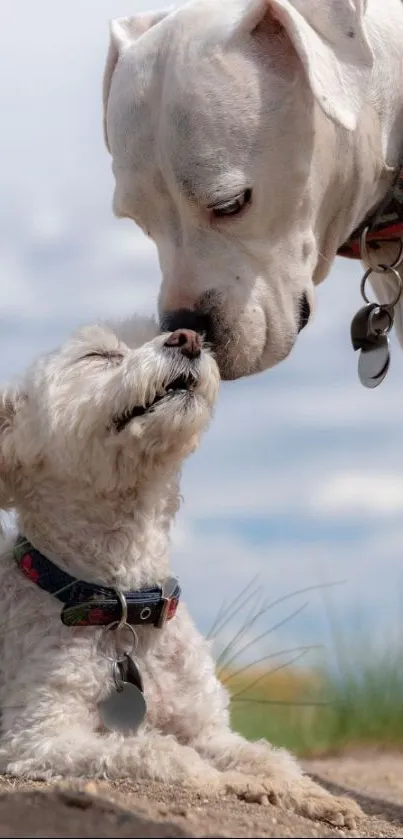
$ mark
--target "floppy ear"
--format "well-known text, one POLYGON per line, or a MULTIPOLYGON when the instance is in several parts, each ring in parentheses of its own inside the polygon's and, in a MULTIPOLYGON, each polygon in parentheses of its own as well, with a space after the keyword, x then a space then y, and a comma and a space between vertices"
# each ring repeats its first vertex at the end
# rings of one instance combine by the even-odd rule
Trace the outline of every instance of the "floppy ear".
POLYGON ((111 21, 110 26, 110 39, 103 80, 103 121, 105 142, 109 152, 110 151, 108 141, 106 127, 106 113, 112 77, 119 58, 123 51, 148 30, 164 18, 172 9, 167 9, 148 13, 143 13, 130 17, 116 19, 111 21))
POLYGON ((373 54, 367 36, 364 17, 367 0, 291 0, 248 0, 245 21, 252 31, 265 21, 266 16, 277 21, 287 33, 302 63, 314 96, 325 113, 333 120, 350 130, 354 130, 370 82, 373 63, 373 54))
POLYGON ((16 457, 14 435, 14 424, 17 410, 18 396, 10 391, 0 391, 0 508, 5 509, 11 507, 13 502, 12 495, 13 478, 15 473, 16 465, 16 457))

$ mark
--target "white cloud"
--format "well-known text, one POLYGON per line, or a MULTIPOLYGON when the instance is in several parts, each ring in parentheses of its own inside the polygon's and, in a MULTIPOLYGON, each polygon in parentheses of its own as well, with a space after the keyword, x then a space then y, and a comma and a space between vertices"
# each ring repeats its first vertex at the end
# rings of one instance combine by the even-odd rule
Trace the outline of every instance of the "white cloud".
POLYGON ((2 277, 0 310, 2 316, 18 316, 22 309, 29 311, 35 300, 35 291, 30 284, 18 254, 14 249, 3 244, 0 251, 0 276, 2 277))
POLYGON ((359 472, 351 470, 327 477, 311 494, 309 505, 314 512, 340 517, 363 517, 387 518, 403 514, 403 475, 391 472, 359 472))
POLYGON ((184 484, 186 515, 200 521, 206 518, 210 521, 233 517, 245 521, 282 515, 309 516, 311 521, 316 517, 325 517, 329 520, 372 520, 399 517, 403 515, 403 477, 397 472, 370 472, 352 471, 329 473, 324 469, 320 475, 313 473, 306 477, 302 486, 295 483, 301 472, 289 470, 283 473, 278 469, 273 476, 268 468, 256 474, 253 470, 245 477, 237 482, 236 469, 218 479, 219 467, 211 482, 205 470, 198 472, 197 489, 193 473, 184 484))
POLYGON ((60 243, 68 232, 67 225, 67 221, 62 211, 61 207, 57 205, 38 208, 31 220, 31 235, 36 242, 43 244, 53 243, 60 243))

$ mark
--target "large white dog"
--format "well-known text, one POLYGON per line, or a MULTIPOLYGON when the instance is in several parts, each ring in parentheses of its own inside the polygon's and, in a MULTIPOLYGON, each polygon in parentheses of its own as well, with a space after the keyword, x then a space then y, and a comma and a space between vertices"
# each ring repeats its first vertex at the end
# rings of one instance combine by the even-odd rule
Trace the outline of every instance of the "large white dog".
MULTIPOLYGON (((112 156, 116 186, 114 204, 116 214, 132 218, 157 244, 163 279, 159 301, 161 317, 168 328, 192 326, 205 333, 214 346, 223 378, 234 378, 268 368, 287 356, 313 308, 315 286, 325 278, 339 248, 383 199, 400 167, 403 144, 403 4, 401 0, 193 0, 177 10, 114 20, 104 80, 105 137, 112 156)), ((383 300, 397 282, 396 276, 377 276, 375 285, 383 300)), ((395 318, 402 336, 401 302, 395 318)), ((388 255, 378 252, 378 262, 388 262, 388 255)))
POLYGON ((179 472, 185 457, 194 449, 209 419, 218 387, 218 368, 195 333, 183 331, 157 336, 154 323, 136 321, 130 330, 130 342, 123 340, 123 332, 98 326, 82 330, 56 352, 36 363, 19 389, 0 393, 0 506, 17 508, 19 534, 2 547, 0 569, 1 604, 0 645, 1 771, 28 777, 80 776, 145 778, 194 785, 202 795, 231 790, 250 800, 263 798, 311 817, 351 826, 360 810, 352 800, 333 797, 304 775, 289 754, 263 741, 251 744, 230 730, 227 693, 217 679, 210 648, 197 631, 182 602, 177 582, 170 577, 169 530, 179 504, 179 472), (126 616, 137 632, 138 643, 132 663, 122 653, 131 640, 129 630, 109 629, 105 626, 126 616))

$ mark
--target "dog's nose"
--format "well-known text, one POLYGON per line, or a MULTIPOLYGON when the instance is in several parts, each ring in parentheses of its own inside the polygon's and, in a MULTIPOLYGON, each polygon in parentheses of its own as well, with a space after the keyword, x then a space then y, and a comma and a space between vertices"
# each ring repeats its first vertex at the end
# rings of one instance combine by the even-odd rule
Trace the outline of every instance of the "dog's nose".
POLYGON ((188 329, 177 329, 169 336, 165 342, 165 346, 170 347, 176 347, 180 349, 181 353, 189 358, 195 358, 201 355, 201 339, 199 334, 192 330, 188 329))
POLYGON ((161 327, 163 331, 175 331, 179 329, 191 330, 205 336, 206 340, 211 341, 212 335, 212 319, 210 315, 196 310, 184 309, 180 309, 164 313, 161 320, 161 327))

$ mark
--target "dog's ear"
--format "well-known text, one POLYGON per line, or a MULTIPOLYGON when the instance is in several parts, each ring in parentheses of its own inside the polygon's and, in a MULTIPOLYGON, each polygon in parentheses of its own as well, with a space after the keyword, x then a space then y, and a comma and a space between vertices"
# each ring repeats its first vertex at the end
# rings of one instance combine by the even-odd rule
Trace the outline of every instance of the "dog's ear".
POLYGON ((20 399, 18 394, 9 390, 0 391, 0 508, 6 509, 12 506, 13 500, 12 496, 13 494, 12 488, 14 480, 16 465, 16 454, 14 433, 15 421, 20 399))
POLYGON ((108 151, 110 151, 108 142, 106 126, 106 114, 112 77, 119 58, 124 51, 126 49, 144 33, 164 18, 173 9, 167 9, 148 13, 141 13, 132 17, 120 18, 111 21, 110 26, 110 39, 103 79, 103 115, 104 137, 108 151))
POLYGON ((267 18, 276 21, 285 31, 301 61, 314 96, 325 113, 333 120, 350 130, 354 130, 370 82, 373 63, 373 55, 367 36, 364 17, 367 0, 291 0, 246 0, 243 25, 247 25, 250 31, 258 30, 267 18))

